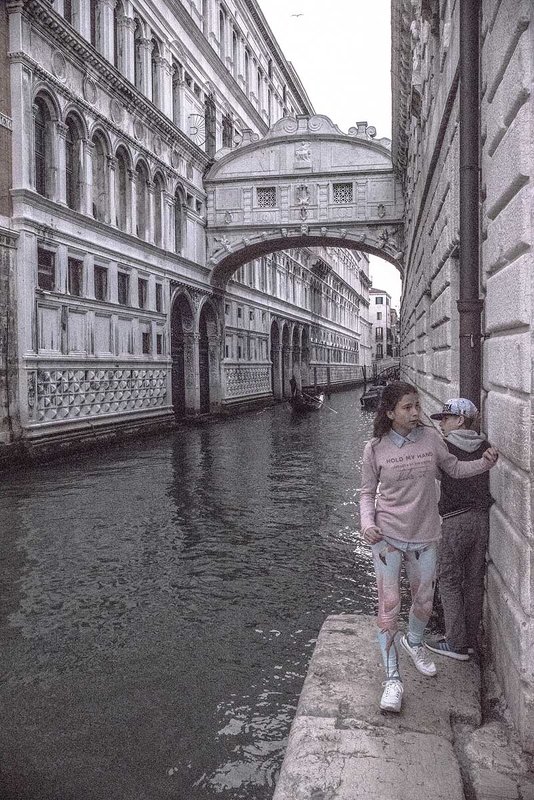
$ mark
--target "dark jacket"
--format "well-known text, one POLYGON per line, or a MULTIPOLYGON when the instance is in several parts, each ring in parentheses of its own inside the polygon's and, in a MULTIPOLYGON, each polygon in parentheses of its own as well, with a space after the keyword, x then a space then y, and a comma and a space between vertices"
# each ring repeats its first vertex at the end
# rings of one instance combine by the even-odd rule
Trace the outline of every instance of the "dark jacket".
MULTIPOLYGON (((441 478, 441 494, 439 504, 439 512, 442 517, 453 515, 474 509, 488 509, 493 501, 489 491, 489 471, 468 479, 454 479, 443 472, 441 478)), ((449 451, 460 460, 467 461, 480 459, 483 453, 490 445, 481 435, 469 430, 460 430, 455 432, 444 439, 449 451)))

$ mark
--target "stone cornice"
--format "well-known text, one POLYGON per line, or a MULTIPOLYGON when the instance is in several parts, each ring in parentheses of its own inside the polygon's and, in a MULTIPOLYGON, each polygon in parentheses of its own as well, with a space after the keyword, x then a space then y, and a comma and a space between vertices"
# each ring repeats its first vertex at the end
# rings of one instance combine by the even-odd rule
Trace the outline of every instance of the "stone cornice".
MULTIPOLYGON (((100 54, 50 6, 46 0, 27 0, 24 12, 31 14, 32 21, 37 21, 42 25, 43 33, 69 54, 76 57, 79 61, 80 68, 92 68, 100 80, 104 80, 106 90, 112 89, 115 96, 119 97, 128 108, 135 107, 136 113, 150 127, 155 126, 160 134, 166 136, 170 145, 177 145, 195 161, 198 168, 203 170, 212 160, 199 148, 166 116, 150 101, 143 95, 108 61, 100 54)), ((26 54, 10 54, 11 58, 20 57, 26 54)), ((91 106, 92 112, 96 110, 91 106)))

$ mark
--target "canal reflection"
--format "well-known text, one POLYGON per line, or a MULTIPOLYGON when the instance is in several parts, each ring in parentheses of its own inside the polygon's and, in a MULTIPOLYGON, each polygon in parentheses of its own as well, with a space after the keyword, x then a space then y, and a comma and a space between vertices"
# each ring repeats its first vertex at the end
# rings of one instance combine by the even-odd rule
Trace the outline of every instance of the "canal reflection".
POLYGON ((375 592, 369 553, 358 537, 357 489, 363 445, 370 435, 371 417, 360 410, 361 390, 333 395, 320 413, 297 419, 283 406, 182 430, 171 435, 6 476, 0 509, 3 605, 0 634, 4 653, 0 697, 4 713, 0 734, 2 767, 0 793, 3 800, 149 800, 271 799, 298 697, 319 628, 328 613, 368 613, 374 610, 375 592))

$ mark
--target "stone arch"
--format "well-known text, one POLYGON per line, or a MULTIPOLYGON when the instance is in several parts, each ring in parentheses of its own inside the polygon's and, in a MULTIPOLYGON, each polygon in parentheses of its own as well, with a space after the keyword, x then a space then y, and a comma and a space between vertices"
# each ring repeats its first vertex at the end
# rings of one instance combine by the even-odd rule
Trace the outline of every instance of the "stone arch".
POLYGON ((174 294, 171 299, 170 327, 171 359, 171 380, 173 409, 176 417, 181 418, 193 413, 195 406, 195 399, 194 395, 195 385, 194 376, 195 372, 193 360, 194 348, 194 308, 190 297, 186 291, 179 289, 174 294))

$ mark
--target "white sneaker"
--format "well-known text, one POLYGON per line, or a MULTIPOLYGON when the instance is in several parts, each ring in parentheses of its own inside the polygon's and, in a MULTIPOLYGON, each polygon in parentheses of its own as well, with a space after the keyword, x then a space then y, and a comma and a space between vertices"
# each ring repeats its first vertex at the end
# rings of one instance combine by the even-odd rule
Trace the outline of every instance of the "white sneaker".
POLYGON ((382 685, 385 687, 380 702, 380 709, 391 712, 399 713, 401 708, 402 698, 404 689, 402 681, 395 679, 386 680, 382 685))
POLYGON ((437 671, 435 664, 431 659, 428 652, 422 644, 412 646, 409 643, 406 635, 403 635, 400 640, 400 644, 410 657, 418 671, 425 676, 435 676, 437 671))

